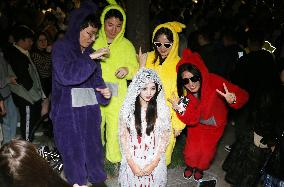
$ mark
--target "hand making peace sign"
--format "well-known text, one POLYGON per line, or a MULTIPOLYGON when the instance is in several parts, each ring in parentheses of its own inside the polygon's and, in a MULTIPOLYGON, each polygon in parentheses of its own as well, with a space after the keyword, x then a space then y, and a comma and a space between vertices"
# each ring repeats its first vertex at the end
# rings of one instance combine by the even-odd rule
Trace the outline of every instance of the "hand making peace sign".
POLYGON ((223 96, 229 104, 235 104, 236 102, 236 97, 235 93, 229 92, 227 87, 225 83, 223 83, 223 88, 224 86, 225 93, 222 92, 218 89, 216 89, 216 92, 223 96))

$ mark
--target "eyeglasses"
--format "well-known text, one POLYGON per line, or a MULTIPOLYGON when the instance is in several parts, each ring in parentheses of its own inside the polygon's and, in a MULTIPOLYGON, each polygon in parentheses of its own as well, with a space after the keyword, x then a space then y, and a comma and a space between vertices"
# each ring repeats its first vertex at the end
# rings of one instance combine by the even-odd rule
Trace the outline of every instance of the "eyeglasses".
POLYGON ((174 44, 172 43, 165 43, 157 42, 153 42, 154 45, 158 48, 162 47, 163 46, 168 49, 169 48, 174 44))
POLYGON ((195 83, 199 81, 200 81, 200 77, 198 76, 194 76, 190 78, 183 78, 182 81, 183 85, 187 85, 189 82, 190 81, 193 83, 195 83))
POLYGON ((86 31, 86 32, 91 40, 94 40, 98 38, 98 35, 95 33, 90 33, 86 31))

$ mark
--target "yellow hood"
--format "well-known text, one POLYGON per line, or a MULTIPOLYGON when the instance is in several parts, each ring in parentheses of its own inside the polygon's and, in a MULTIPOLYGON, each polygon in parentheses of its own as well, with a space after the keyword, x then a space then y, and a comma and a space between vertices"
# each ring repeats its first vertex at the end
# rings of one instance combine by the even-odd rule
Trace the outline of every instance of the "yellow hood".
MULTIPOLYGON (((185 25, 181 23, 177 22, 166 22, 168 23, 161 24, 156 27, 153 32, 152 38, 152 42, 157 31, 162 27, 167 28, 172 31, 173 37, 173 45, 171 50, 168 56, 164 62, 163 61, 163 65, 167 65, 166 66, 174 61, 174 62, 176 66, 176 60, 179 60, 178 54, 179 40, 178 33, 182 31, 183 28, 185 28, 185 25)), ((153 62, 155 58, 155 54, 154 51, 153 51, 148 54, 147 63, 148 65, 153 64, 153 66, 154 66, 153 62)), ((156 66, 160 63, 156 61, 155 66, 156 66)))

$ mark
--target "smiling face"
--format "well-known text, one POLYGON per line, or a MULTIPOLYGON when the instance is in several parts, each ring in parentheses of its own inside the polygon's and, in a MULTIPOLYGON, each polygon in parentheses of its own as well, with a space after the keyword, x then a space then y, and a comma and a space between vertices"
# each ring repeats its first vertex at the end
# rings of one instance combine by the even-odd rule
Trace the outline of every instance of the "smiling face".
POLYGON ((82 51, 95 41, 97 30, 98 32, 98 28, 92 27, 93 26, 89 26, 84 29, 80 31, 80 38, 79 40, 81 48, 82 51))
MULTIPOLYGON (((188 83, 187 84, 184 84, 184 86, 188 91, 190 91, 191 93, 197 93, 201 87, 201 83, 200 83, 200 80, 196 81, 196 79, 194 80, 194 78, 192 78, 194 75, 191 72, 188 71, 185 71, 182 73, 182 79, 188 79, 188 83), (192 80, 194 80, 193 82, 192 80), (194 81, 196 81, 195 83, 194 81), (191 79, 193 79, 191 80, 191 79)), ((187 82, 187 81, 186 81, 187 82)))
POLYGON ((156 91, 156 87, 155 83, 151 82, 147 84, 141 89, 140 96, 140 102, 142 105, 149 102, 153 97, 155 94, 157 90, 156 91))
POLYGON ((111 18, 106 19, 104 25, 104 29, 107 37, 108 43, 111 43, 115 37, 119 34, 122 28, 123 20, 122 22, 119 18, 113 17, 109 17, 111 18))
POLYGON ((170 52, 172 48, 172 41, 171 43, 165 34, 162 34, 158 36, 156 41, 154 41, 154 44, 157 50, 163 59, 165 59, 168 55, 170 52))

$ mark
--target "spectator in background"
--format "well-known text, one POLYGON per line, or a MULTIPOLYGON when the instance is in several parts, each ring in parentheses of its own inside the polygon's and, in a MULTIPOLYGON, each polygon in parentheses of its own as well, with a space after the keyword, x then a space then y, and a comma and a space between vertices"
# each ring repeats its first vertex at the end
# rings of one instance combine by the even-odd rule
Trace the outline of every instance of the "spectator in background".
POLYGON ((197 41, 199 45, 197 52, 199 53, 207 67, 210 73, 214 73, 219 75, 226 79, 229 79, 229 75, 230 71, 231 70, 233 65, 229 60, 229 59, 228 55, 224 52, 225 50, 222 45, 213 42, 213 31, 208 27, 204 27, 200 29, 199 30, 197 34, 197 41))
POLYGON ((3 144, 8 142, 16 136, 17 121, 17 110, 12 98, 12 94, 11 93, 9 84, 17 84, 16 77, 12 75, 10 75, 8 70, 9 66, 4 58, 2 51, 0 49, 0 93, 3 98, 2 97, 2 101, 5 106, 6 111, 6 115, 2 117, 3 123, 1 124, 2 128, 3 136, 3 144))
POLYGON ((270 145, 265 139, 267 140, 274 136, 274 132, 272 130, 275 123, 274 118, 275 111, 274 102, 276 91, 279 81, 276 69, 276 64, 271 53, 262 49, 264 38, 264 33, 260 30, 251 29, 248 34, 248 45, 249 53, 241 57, 240 61, 237 65, 232 78, 232 82, 247 90, 250 96, 248 103, 243 108, 239 110, 236 118, 235 119, 235 129, 236 139, 230 152, 223 163, 223 169, 226 171, 225 180, 233 185, 240 186, 255 186, 258 184, 260 177, 260 171, 266 158, 271 153, 270 145))
POLYGON ((51 45, 48 45, 48 39, 46 33, 42 32, 36 35, 33 47, 31 51, 31 58, 37 69, 39 75, 43 91, 47 97, 50 95, 51 91, 51 66, 52 68, 51 59, 51 45))
POLYGON ((29 50, 31 49, 33 42, 33 31, 25 26, 19 26, 14 29, 13 35, 15 40, 15 43, 7 48, 7 49, 4 53, 4 57, 11 66, 13 73, 17 78, 17 84, 10 84, 13 95, 13 99, 15 103, 19 110, 20 116, 20 122, 21 132, 22 138, 29 141, 33 140, 33 134, 31 134, 33 128, 35 124, 41 116, 41 108, 42 100, 46 98, 41 85, 40 78, 38 74, 37 70, 32 60, 31 61, 29 50))

